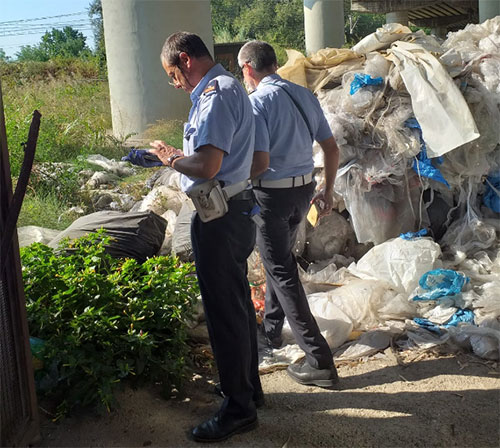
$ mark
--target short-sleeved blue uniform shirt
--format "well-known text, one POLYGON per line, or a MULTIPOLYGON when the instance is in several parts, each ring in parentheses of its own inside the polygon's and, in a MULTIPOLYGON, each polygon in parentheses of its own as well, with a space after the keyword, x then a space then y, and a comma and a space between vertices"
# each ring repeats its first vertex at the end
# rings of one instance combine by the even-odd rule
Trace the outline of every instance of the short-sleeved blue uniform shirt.
POLYGON ((270 152, 270 161, 269 168, 258 178, 264 180, 276 180, 311 173, 314 167, 312 152, 312 138, 319 142, 333 136, 318 100, 308 89, 283 79, 276 73, 263 78, 249 98, 252 103, 256 129, 255 151, 270 152), (301 107, 308 120, 311 132, 297 107, 289 95, 290 94, 301 107), (283 91, 284 87, 289 93, 283 91))
MULTIPOLYGON (((188 121, 184 126, 183 151, 186 156, 192 155, 204 145, 212 145, 225 152, 221 168, 215 177, 226 186, 240 182, 249 178, 253 156, 255 127, 252 108, 245 90, 237 80, 218 63, 205 75, 191 93, 192 106, 189 115, 188 121)), ((190 190, 195 184, 206 183, 206 179, 192 178, 182 174, 181 179, 181 189, 186 192, 190 190)))

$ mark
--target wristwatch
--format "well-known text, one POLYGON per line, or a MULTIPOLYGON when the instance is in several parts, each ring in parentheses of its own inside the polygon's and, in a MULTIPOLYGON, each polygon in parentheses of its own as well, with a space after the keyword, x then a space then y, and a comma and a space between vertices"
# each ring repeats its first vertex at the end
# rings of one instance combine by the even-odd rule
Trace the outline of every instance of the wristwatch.
POLYGON ((177 154, 175 154, 171 156, 167 159, 167 166, 172 167, 174 166, 172 164, 176 159, 181 158, 184 156, 177 154))

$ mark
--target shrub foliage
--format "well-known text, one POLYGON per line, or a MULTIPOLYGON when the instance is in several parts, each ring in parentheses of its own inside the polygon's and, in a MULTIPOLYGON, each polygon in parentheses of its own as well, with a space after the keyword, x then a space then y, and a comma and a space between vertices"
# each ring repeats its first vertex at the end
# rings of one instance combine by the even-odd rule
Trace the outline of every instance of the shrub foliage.
POLYGON ((54 250, 40 243, 36 243, 21 250, 30 335, 43 340, 39 356, 44 366, 36 372, 36 382, 40 394, 55 400, 58 405, 58 415, 63 415, 76 405, 102 404, 108 410, 113 404, 113 390, 122 379, 149 380, 162 383, 166 388, 182 384, 187 346, 185 320, 190 317, 198 291, 192 264, 182 264, 174 257, 154 257, 141 264, 132 259, 114 259, 105 252, 105 246, 110 243, 110 239, 99 232, 71 242, 71 254, 59 257, 54 250))

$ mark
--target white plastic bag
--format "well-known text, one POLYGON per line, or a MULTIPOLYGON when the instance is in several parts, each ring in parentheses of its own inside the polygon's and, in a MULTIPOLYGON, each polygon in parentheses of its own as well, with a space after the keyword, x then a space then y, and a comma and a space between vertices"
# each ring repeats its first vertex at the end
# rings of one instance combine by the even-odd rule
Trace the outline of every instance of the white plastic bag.
POLYGON ((389 51, 395 64, 398 66, 401 76, 410 95, 415 116, 421 126, 423 137, 427 145, 428 158, 437 157, 479 137, 478 131, 468 106, 460 91, 439 61, 422 47, 416 44, 401 41, 393 44, 389 51))
POLYGON ((440 258, 441 254, 440 246, 429 238, 420 238, 412 240, 405 240, 398 237, 373 247, 355 264, 349 265, 349 270, 355 275, 362 278, 379 280, 384 282, 396 291, 409 295, 417 286, 420 278, 425 272, 441 267, 440 258))
POLYGON ((411 34, 411 30, 406 26, 395 23, 391 23, 389 24, 385 24, 381 27, 377 29, 374 33, 370 34, 364 38, 354 46, 352 48, 353 51, 359 54, 364 54, 369 53, 375 50, 380 50, 386 48, 388 48, 391 43, 404 37, 411 34))

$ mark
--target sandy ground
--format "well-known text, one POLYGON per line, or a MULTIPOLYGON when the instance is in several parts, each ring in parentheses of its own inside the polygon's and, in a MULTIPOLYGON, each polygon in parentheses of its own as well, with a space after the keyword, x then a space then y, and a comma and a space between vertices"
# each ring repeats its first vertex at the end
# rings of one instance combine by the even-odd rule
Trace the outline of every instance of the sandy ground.
MULTIPOLYGON (((209 446, 244 447, 424 447, 500 447, 500 388, 499 365, 466 354, 438 355, 421 352, 404 352, 399 360, 389 348, 386 352, 363 362, 345 363, 338 366, 341 381, 336 391, 299 385, 290 379, 283 370, 263 375, 262 379, 267 405, 259 411, 259 427, 251 432, 235 436, 227 441, 209 446)), ((127 389, 118 393, 120 408, 104 416, 87 413, 81 413, 56 424, 42 415, 42 435, 41 446, 138 447, 148 446, 169 447, 201 446, 188 438, 189 428, 215 413, 221 400, 213 394, 212 376, 194 374, 183 396, 168 400, 160 398, 159 392, 152 387, 137 390, 127 389)))

